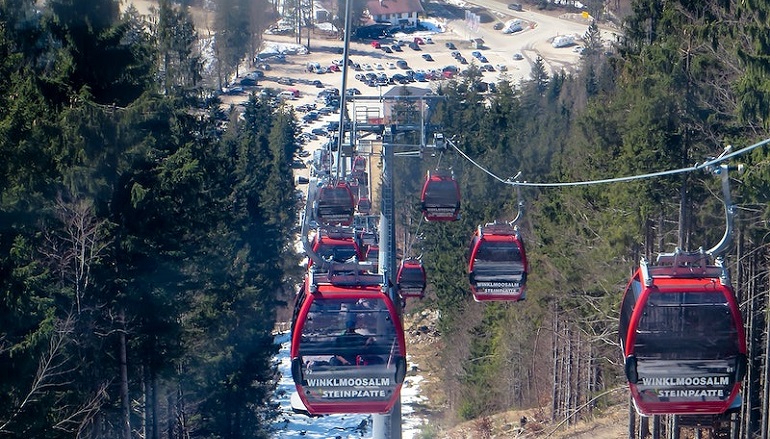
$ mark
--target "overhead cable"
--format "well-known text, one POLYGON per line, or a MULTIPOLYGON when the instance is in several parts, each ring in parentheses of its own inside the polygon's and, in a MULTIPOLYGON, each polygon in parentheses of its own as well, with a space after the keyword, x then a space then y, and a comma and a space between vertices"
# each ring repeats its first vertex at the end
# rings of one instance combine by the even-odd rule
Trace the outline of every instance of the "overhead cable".
POLYGON ((770 142, 769 138, 734 152, 729 152, 732 146, 728 146, 720 156, 692 166, 683 168, 637 175, 603 179, 571 182, 556 182, 550 183, 546 182, 538 183, 536 182, 516 181, 517 176, 512 179, 503 179, 485 168, 472 159, 455 145, 452 141, 448 143, 463 157, 475 166, 495 179, 503 183, 515 186, 540 187, 556 187, 579 186, 613 183, 652 178, 695 171, 714 166, 733 157, 744 154, 758 148, 766 145, 770 142))

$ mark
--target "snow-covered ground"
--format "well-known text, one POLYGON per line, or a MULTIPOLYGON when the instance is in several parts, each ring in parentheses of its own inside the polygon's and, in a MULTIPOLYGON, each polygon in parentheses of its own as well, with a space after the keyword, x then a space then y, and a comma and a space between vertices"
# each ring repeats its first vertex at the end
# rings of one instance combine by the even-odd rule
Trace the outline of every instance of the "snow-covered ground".
MULTIPOLYGON (((292 411, 290 402, 291 394, 295 392, 295 387, 291 376, 289 355, 290 347, 290 333, 282 333, 276 336, 276 343, 280 344, 280 350, 276 358, 281 376, 276 392, 274 402, 279 404, 282 413, 274 425, 276 432, 274 437, 278 439, 322 439, 337 438, 341 439, 364 438, 372 438, 372 416, 357 414, 331 415, 320 417, 309 417, 292 411)), ((416 416, 413 409, 414 404, 424 403, 424 399, 420 395, 420 388, 419 384, 422 379, 419 375, 409 375, 406 379, 401 391, 402 417, 402 439, 411 439, 415 437, 424 421, 416 416)))

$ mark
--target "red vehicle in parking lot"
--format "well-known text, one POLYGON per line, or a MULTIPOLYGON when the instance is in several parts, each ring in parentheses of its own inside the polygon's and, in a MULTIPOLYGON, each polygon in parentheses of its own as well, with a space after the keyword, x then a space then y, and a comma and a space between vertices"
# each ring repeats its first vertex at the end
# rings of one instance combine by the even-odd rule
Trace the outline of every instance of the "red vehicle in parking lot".
POLYGON ((381 45, 379 41, 372 41, 371 44, 372 47, 378 49, 382 46, 381 45))

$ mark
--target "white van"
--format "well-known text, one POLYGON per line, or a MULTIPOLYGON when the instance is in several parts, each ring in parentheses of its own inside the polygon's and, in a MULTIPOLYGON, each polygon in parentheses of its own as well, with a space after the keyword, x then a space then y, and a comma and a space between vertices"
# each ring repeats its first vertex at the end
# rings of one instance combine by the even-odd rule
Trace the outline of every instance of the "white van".
POLYGON ((291 91, 286 90, 284 91, 283 91, 278 94, 278 98, 282 100, 290 100, 295 99, 295 94, 291 91))

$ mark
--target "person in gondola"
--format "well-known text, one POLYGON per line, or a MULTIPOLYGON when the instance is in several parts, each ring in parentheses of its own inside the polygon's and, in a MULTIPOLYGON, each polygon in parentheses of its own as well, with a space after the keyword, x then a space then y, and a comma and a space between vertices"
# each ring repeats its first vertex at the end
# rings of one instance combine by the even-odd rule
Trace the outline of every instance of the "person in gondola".
POLYGON ((370 346, 375 342, 373 338, 362 334, 357 331, 355 316, 350 316, 346 321, 346 328, 344 332, 336 338, 335 343, 336 354, 330 360, 330 364, 334 366, 338 366, 357 365, 358 359, 366 356, 370 346))

